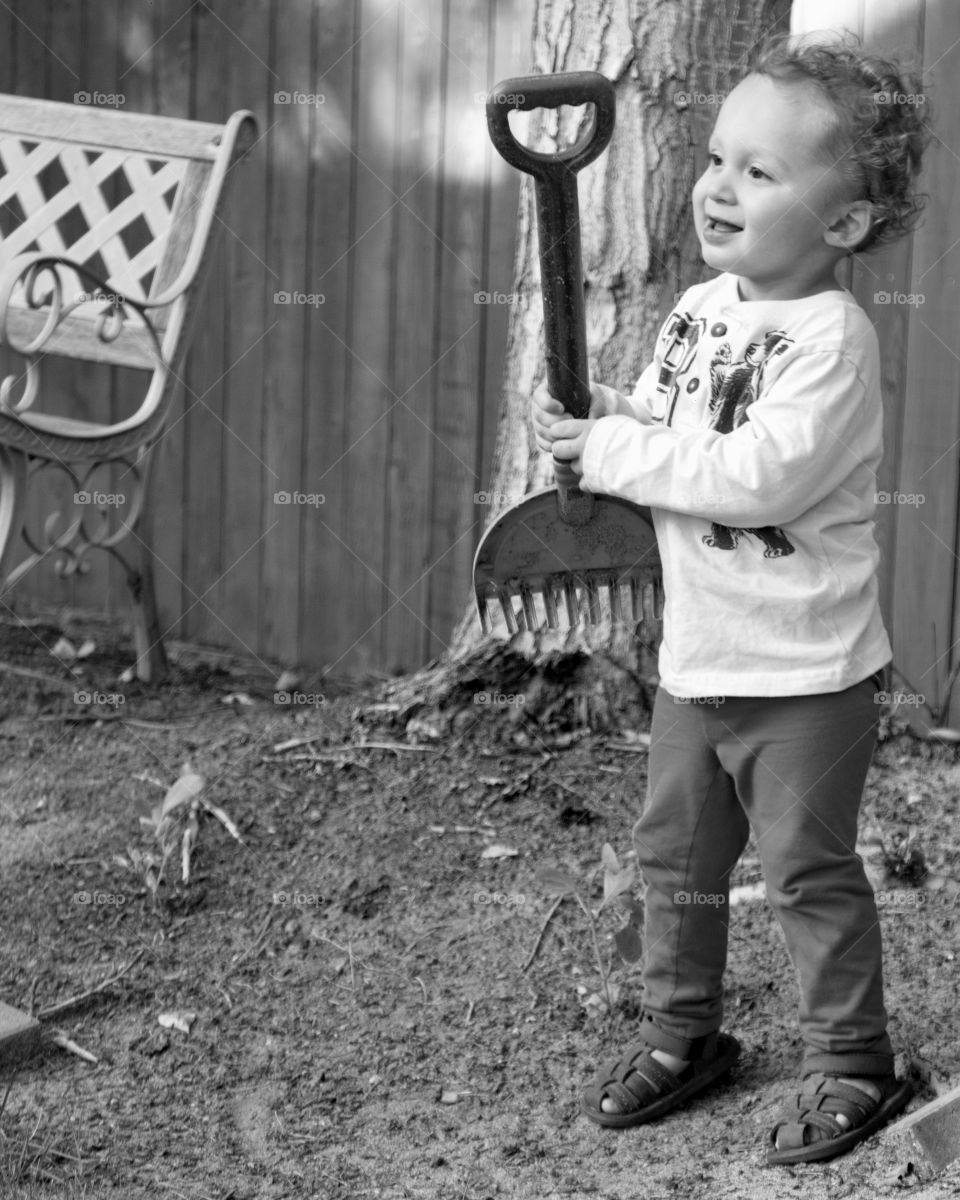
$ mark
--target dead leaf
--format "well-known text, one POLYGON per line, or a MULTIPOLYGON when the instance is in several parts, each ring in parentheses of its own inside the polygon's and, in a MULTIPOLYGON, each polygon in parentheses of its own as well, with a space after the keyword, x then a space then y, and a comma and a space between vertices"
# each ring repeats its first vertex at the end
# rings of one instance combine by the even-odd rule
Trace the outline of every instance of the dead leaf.
POLYGON ((96 643, 90 639, 86 639, 77 650, 75 656, 78 659, 87 658, 95 652, 96 648, 96 643))
POLYGON ((620 871, 620 864, 615 852, 609 843, 604 843, 602 847, 601 856, 601 862, 605 869, 615 873, 620 871))
POLYGON ((519 854, 518 850, 504 845, 495 844, 485 848, 481 855, 482 859, 497 859, 516 856, 519 854))
POLYGON ((295 670, 284 670, 274 684, 274 691, 284 693, 294 693, 299 690, 302 680, 300 673, 295 670))
POLYGON ((220 699, 223 704, 234 706, 253 706, 255 702, 246 692, 234 692, 225 695, 220 699))
POLYGON ((205 785, 205 779, 194 772, 186 765, 183 772, 168 790, 160 806, 159 813, 161 819, 166 817, 183 804, 191 801, 201 794, 205 785))
POLYGON ((196 816, 192 812, 183 834, 181 856, 182 879, 184 884, 189 884, 192 850, 197 841, 199 826, 196 816))
POLYGON ((238 828, 233 821, 221 807, 203 801, 205 809, 211 813, 237 841, 242 842, 242 838, 238 828))
POLYGON ((459 1102, 461 1098, 460 1093, 452 1090, 443 1090, 438 1101, 443 1104, 455 1104, 459 1102))
POLYGON ((419 740, 434 741, 440 740, 442 735, 438 727, 420 718, 413 718, 405 725, 405 733, 409 741, 415 741, 419 740))
POLYGON ((195 1011, 181 1011, 168 1012, 159 1014, 158 1022, 162 1028, 175 1029, 189 1036, 191 1027, 197 1016, 195 1011))
POLYGON ((50 651, 52 655, 66 665, 70 665, 76 659, 77 655, 76 649, 70 640, 61 636, 57 641, 50 651))
POLYGON ((614 936, 615 944, 621 958, 627 963, 635 963, 641 959, 643 952, 642 940, 638 931, 634 925, 630 924, 618 930, 614 936))

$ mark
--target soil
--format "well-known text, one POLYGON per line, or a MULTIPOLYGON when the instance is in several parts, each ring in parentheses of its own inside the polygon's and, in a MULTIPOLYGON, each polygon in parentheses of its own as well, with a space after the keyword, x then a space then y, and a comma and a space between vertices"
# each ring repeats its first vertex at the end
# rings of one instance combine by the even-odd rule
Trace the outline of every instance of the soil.
MULTIPOLYGON (((620 1133, 598 1129, 578 1114, 579 1093, 598 1061, 629 1041, 640 1003, 639 964, 622 965, 611 940, 624 915, 600 913, 599 949, 615 995, 607 1008, 587 919, 572 898, 558 900, 534 876, 544 866, 574 874, 594 910, 602 898, 601 847, 607 842, 629 866, 630 832, 644 794, 646 755, 640 727, 591 732, 562 716, 536 721, 517 695, 478 691, 454 709, 405 710, 383 679, 361 686, 306 679, 294 695, 274 693, 275 677, 265 666, 179 648, 169 681, 153 686, 116 682, 131 654, 110 628, 70 628, 74 646, 90 635, 97 648, 69 668, 49 652, 63 631, 56 623, 0 627, 2 739, 0 999, 31 1011, 80 995, 134 962, 122 979, 45 1022, 42 1051, 14 1075, 0 1120, 0 1192, 5 1197, 225 1200, 416 1198, 693 1198, 947 1196, 960 1188, 957 1164, 932 1183, 918 1183, 877 1137, 830 1164, 790 1168, 764 1167, 764 1140, 780 1103, 793 1091, 799 1055, 794 977, 772 912, 761 898, 732 906, 726 1028, 741 1040, 745 1054, 730 1079, 654 1125, 620 1133), (158 886, 148 887, 147 859, 157 840, 140 819, 159 803, 186 763, 205 780, 202 797, 236 824, 242 845, 211 810, 201 810, 189 883, 181 882, 179 844, 158 886), (52 1042, 57 1029, 98 1060, 89 1063, 52 1042), (159 1023, 169 1013, 196 1015, 180 1029, 159 1023)), ((920 742, 887 720, 869 778, 862 819, 863 853, 875 884, 895 898, 881 907, 889 1006, 899 1070, 918 1086, 911 1110, 960 1081, 960 1017, 957 1006, 960 763, 953 748, 920 742)), ((737 869, 735 886, 755 884, 761 876, 752 846, 737 869)))

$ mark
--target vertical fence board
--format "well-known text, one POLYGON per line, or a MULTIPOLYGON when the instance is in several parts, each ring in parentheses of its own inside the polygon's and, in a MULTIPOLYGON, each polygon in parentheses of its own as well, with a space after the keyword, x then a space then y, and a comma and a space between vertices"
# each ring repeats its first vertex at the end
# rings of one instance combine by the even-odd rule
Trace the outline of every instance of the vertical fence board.
POLYGON ((358 77, 355 93, 357 104, 353 149, 358 181, 356 196, 356 238, 352 251, 352 283, 349 301, 347 445, 344 462, 344 504, 336 534, 340 542, 340 604, 346 605, 354 617, 353 638, 340 657, 340 669, 365 671, 379 667, 382 660, 381 626, 386 596, 384 580, 385 509, 388 500, 384 493, 390 410, 397 404, 389 379, 392 323, 388 303, 396 219, 397 148, 393 143, 400 8, 384 0, 365 0, 361 7, 362 29, 355 49, 358 77))
POLYGON ((480 97, 487 90, 486 67, 490 30, 485 9, 450 4, 446 37, 450 58, 444 94, 444 153, 449 169, 438 230, 441 241, 440 276, 443 295, 435 350, 437 394, 434 419, 433 516, 430 582, 426 621, 430 628, 429 655, 442 651, 448 630, 463 607, 465 583, 470 579, 473 551, 485 511, 475 498, 480 490, 475 475, 475 447, 480 413, 481 307, 475 298, 482 288, 483 256, 482 175, 486 139, 484 107, 480 97))
MULTIPOLYGON (((282 394, 272 397, 264 379, 268 356, 285 370, 287 360, 297 364, 298 346, 275 344, 277 334, 273 262, 267 248, 268 181, 271 167, 278 165, 272 156, 273 139, 267 136, 279 113, 272 96, 281 85, 268 60, 271 44, 271 6, 257 0, 221 4, 215 11, 226 26, 219 29, 220 61, 227 96, 219 95, 208 119, 224 121, 237 106, 254 111, 261 138, 247 160, 236 165, 229 195, 221 215, 225 291, 219 292, 211 279, 204 305, 225 307, 225 368, 222 420, 218 430, 223 464, 221 545, 222 573, 215 598, 220 627, 217 640, 231 648, 281 657, 291 654, 296 622, 287 618, 290 606, 275 614, 276 594, 296 594, 296 549, 289 548, 289 562, 264 569, 275 538, 273 496, 282 484, 270 472, 273 450, 267 431, 281 421, 289 425, 285 438, 296 444, 300 397, 282 394), (286 644, 276 636, 278 620, 288 628, 286 644)), ((275 182, 280 196, 289 185, 286 212, 292 225, 303 220, 286 160, 275 182)), ((300 3, 290 21, 301 26, 300 3)), ((296 373, 288 384, 299 390, 301 379, 296 373)))
POLYGON ((434 320, 442 298, 437 289, 438 258, 442 251, 437 238, 438 192, 437 181, 445 163, 440 154, 440 95, 443 66, 443 0, 414 0, 403 9, 401 53, 394 138, 401 151, 396 188, 400 201, 393 212, 396 219, 390 309, 395 326, 391 340, 394 348, 390 374, 396 401, 390 412, 387 487, 390 501, 385 530, 385 608, 381 633, 383 662, 390 671, 406 670, 425 661, 428 631, 424 622, 429 570, 431 517, 428 487, 432 450, 431 409, 434 320))
MULTIPOLYGON (((223 644, 226 629, 219 613, 224 561, 223 529, 225 518, 222 485, 224 467, 222 434, 230 367, 227 355, 227 300, 232 285, 226 271, 224 239, 220 228, 210 259, 206 303, 192 343, 184 427, 184 466, 188 513, 197 518, 187 533, 184 549, 185 580, 188 586, 188 601, 183 624, 186 635, 196 641, 223 644)), ((193 56, 199 68, 196 74, 194 118, 201 120, 219 120, 223 109, 224 63, 232 37, 226 0, 215 0, 210 4, 195 5, 180 26, 192 25, 193 56)), ((175 42, 164 37, 154 52, 165 55, 173 52, 175 42)))
MULTIPOLYGON (((906 238, 876 252, 856 257, 850 288, 874 324, 880 345, 882 390, 884 402, 884 456, 878 475, 878 490, 881 496, 894 494, 898 488, 897 471, 900 460, 905 410, 908 334, 913 308, 893 301, 916 291, 911 280, 913 239, 906 238)), ((875 0, 866 10, 860 31, 866 44, 874 53, 901 58, 905 67, 911 64, 918 74, 923 61, 923 12, 925 0, 875 0)), ((899 506, 888 504, 877 507, 876 537, 881 551, 880 584, 881 605, 888 630, 892 631, 894 606, 894 564, 899 506)))
MULTIPOLYGON (((184 548, 192 522, 188 519, 185 464, 188 408, 194 398, 188 383, 192 370, 192 358, 189 354, 180 371, 168 424, 154 452, 152 490, 154 509, 152 544, 157 602, 161 630, 184 634, 183 614, 189 610, 195 598, 185 580, 186 566, 184 548)), ((157 0, 156 6, 128 24, 123 38, 124 54, 122 89, 133 96, 128 106, 132 111, 158 111, 173 117, 188 118, 194 116, 194 86, 196 69, 190 15, 193 0, 157 0), (143 58, 151 45, 163 40, 165 52, 143 58), (150 96, 150 76, 153 80, 154 95, 150 96)), ((207 305, 211 304, 211 290, 207 291, 207 305)))
POLYGON ((343 593, 340 565, 343 551, 338 531, 342 528, 347 465, 348 349, 352 248, 358 234, 353 210, 358 166, 349 149, 354 118, 355 54, 352 49, 359 35, 361 13, 356 7, 338 4, 320 6, 314 48, 316 90, 325 100, 315 111, 307 150, 311 166, 310 209, 304 249, 307 289, 324 297, 324 304, 313 313, 307 348, 303 425, 304 460, 303 477, 325 500, 303 531, 300 635, 301 660, 342 670, 339 658, 349 652, 355 634, 353 614, 343 593))
POLYGON ((960 103, 960 11, 953 5, 927 4, 924 16, 924 80, 934 96, 941 116, 927 159, 924 182, 931 199, 924 222, 915 235, 913 273, 916 289, 929 299, 912 317, 909 332, 905 414, 898 481, 901 492, 925 497, 922 505, 904 505, 897 515, 894 637, 895 661, 917 692, 936 698, 951 667, 957 562, 957 524, 958 438, 960 430, 960 360, 955 349, 960 316, 957 287, 956 198, 960 190, 957 130, 949 115, 960 103))

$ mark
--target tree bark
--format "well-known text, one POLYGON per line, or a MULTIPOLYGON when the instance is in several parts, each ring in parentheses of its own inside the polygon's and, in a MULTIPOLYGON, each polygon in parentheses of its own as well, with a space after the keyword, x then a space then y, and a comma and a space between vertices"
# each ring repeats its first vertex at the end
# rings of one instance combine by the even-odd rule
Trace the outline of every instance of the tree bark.
MULTIPOLYGON (((722 97, 743 76, 749 50, 765 33, 788 29, 790 0, 537 0, 533 33, 533 74, 595 69, 615 83, 618 123, 609 149, 579 175, 587 338, 593 379, 630 392, 651 355, 658 330, 679 293, 705 276, 693 228, 689 202, 691 187, 704 165, 707 141, 722 97)), ((492 482, 491 521, 529 490, 552 485, 551 459, 537 450, 529 421, 529 397, 544 375, 542 308, 532 180, 523 178, 512 306, 492 482)), ((543 151, 575 141, 585 114, 567 109, 532 113, 526 140, 543 151)), ((469 655, 483 640, 472 595, 455 633, 449 653, 458 661, 469 655)), ((581 637, 596 651, 596 635, 585 631, 581 637)))

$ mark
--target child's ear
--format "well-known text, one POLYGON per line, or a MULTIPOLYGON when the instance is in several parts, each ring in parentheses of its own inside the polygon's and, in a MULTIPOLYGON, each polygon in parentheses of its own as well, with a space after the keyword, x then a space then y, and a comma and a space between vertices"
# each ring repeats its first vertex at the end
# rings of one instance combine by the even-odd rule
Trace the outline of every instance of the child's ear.
POLYGON ((863 241, 870 229, 872 222, 872 206, 868 200, 847 203, 842 212, 824 232, 824 241, 829 245, 852 251, 863 241))

